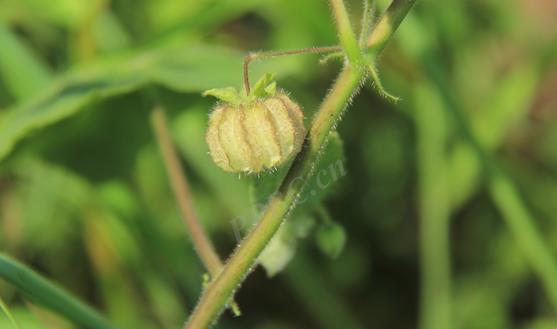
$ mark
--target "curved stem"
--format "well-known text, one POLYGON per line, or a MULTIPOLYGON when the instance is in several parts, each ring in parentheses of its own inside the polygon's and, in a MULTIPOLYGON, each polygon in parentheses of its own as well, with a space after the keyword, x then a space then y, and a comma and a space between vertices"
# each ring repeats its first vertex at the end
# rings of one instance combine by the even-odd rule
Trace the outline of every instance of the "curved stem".
POLYGON ((193 244, 200 258, 212 277, 216 276, 221 269, 223 265, 212 244, 201 224, 196 214, 194 209, 188 184, 174 146, 171 139, 165 114, 161 107, 157 106, 152 113, 152 122, 155 133, 168 175, 168 179, 179 207, 180 212, 185 224, 189 231, 192 239, 193 244))
MULTIPOLYGON (((264 211, 260 220, 235 251, 220 274, 208 285, 184 329, 198 329, 207 328, 215 319, 233 295, 234 291, 254 265, 259 255, 281 225, 283 220, 296 205, 296 198, 301 192, 307 180, 311 177, 313 170, 329 134, 338 121, 349 100, 356 92, 363 77, 362 71, 349 66, 345 66, 314 117, 308 138, 277 192, 272 198, 264 211)), ((386 14, 389 18, 396 14, 402 16, 389 20, 382 20, 383 24, 391 22, 398 24, 387 29, 374 30, 371 37, 376 33, 387 33, 387 35, 373 37, 379 40, 385 40, 390 38, 415 1, 401 0, 394 0, 386 14), (400 10, 399 2, 405 5, 405 10, 400 10), (392 13, 393 8, 397 9, 396 13, 392 13)), ((384 42, 377 49, 382 49, 384 42)))
MULTIPOLYGON (((168 179, 176 199, 184 223, 190 233, 194 247, 199 257, 212 278, 216 277, 222 269, 223 264, 217 253, 211 241, 203 228, 195 211, 190 191, 188 182, 181 165, 176 150, 172 141, 166 117, 163 108, 157 105, 152 112, 152 124, 168 175, 168 179)), ((235 302, 231 302, 230 306, 233 313, 238 316, 241 314, 239 307, 235 302)))
POLYGON ((334 52, 342 51, 342 46, 329 46, 327 47, 316 47, 296 49, 279 51, 252 52, 244 57, 243 70, 243 76, 244 88, 247 96, 250 92, 249 65, 252 61, 277 57, 283 56, 305 54, 316 54, 334 52))

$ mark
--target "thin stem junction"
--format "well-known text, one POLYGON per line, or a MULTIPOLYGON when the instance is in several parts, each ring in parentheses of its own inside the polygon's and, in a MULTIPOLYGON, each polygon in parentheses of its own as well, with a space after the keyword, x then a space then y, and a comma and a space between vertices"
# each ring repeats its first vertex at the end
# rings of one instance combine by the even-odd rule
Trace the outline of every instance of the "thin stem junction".
POLYGON ((328 47, 316 47, 297 49, 277 51, 251 52, 244 57, 243 72, 243 76, 244 88, 247 96, 250 94, 249 65, 252 61, 271 58, 283 56, 305 54, 317 54, 324 53, 337 52, 342 51, 342 47, 338 46, 330 46, 328 47))

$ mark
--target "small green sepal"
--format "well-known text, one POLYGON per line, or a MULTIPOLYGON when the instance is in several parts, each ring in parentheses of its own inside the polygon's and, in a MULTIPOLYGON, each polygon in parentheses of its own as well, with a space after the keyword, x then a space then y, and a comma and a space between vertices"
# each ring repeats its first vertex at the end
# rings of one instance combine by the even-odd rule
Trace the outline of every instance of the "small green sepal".
POLYGON ((237 106, 242 104, 244 97, 241 96, 235 88, 231 87, 227 87, 223 88, 219 88, 211 89, 206 91, 201 95, 205 96, 212 96, 226 103, 237 106))
POLYGON ((239 92, 236 88, 232 87, 217 88, 208 90, 202 93, 203 96, 212 96, 225 103, 235 106, 250 104, 259 99, 276 96, 277 86, 275 79, 275 75, 270 73, 266 73, 256 82, 249 95, 245 95, 245 91, 239 92))
POLYGON ((259 79, 251 90, 250 97, 258 98, 262 98, 269 97, 274 95, 276 91, 276 87, 275 74, 266 73, 259 79))

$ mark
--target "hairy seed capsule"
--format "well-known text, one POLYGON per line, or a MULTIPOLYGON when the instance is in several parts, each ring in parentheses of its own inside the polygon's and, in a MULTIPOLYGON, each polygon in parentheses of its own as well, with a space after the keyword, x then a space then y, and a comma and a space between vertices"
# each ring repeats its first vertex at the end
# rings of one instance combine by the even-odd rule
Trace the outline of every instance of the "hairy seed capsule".
POLYGON ((295 103, 285 94, 278 91, 275 95, 244 104, 239 105, 223 104, 217 106, 210 116, 209 125, 206 138, 212 158, 217 165, 228 172, 237 172, 256 173, 279 166, 299 152, 305 135, 302 112, 299 106, 295 103))

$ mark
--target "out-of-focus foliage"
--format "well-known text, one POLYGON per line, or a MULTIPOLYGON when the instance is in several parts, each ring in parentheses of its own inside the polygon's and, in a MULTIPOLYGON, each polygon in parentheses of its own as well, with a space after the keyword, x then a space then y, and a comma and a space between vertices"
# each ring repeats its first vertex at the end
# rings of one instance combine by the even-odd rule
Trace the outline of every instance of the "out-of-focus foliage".
MULTIPOLYGON (((195 208, 223 259, 253 225, 262 206, 286 171, 253 177, 225 174, 212 163, 203 137, 213 101, 199 95, 205 89, 242 85, 242 55, 250 50, 273 50, 336 44, 336 36, 327 1, 249 0, 138 0, 0 0, 0 251, 13 256, 96 307, 121 328, 180 328, 197 301, 205 273, 180 219, 148 119, 154 103, 163 104, 192 189, 195 208)), ((484 147, 503 165, 519 188, 556 260, 557 254, 557 3, 546 0, 419 0, 378 62, 386 88, 403 99, 396 106, 366 88, 355 98, 328 147, 299 209, 294 212, 260 259, 268 272, 256 268, 235 297, 245 316, 236 319, 226 314, 218 328, 313 328, 340 329, 417 327, 420 304, 419 251, 421 163, 427 162, 416 143, 420 130, 446 136, 449 145, 440 153, 448 188, 440 206, 450 212, 450 246, 453 328, 480 329, 541 329, 557 327, 557 313, 485 190, 479 162, 449 117, 442 122, 418 116, 444 107, 444 91, 428 77, 431 67, 442 76, 484 147)), ((265 72, 277 73, 279 85, 303 106, 307 126, 341 64, 320 64, 314 54, 255 62, 252 66, 253 81, 265 72)), ((21 328, 72 328, 65 320, 30 303, 11 286, 0 280, 0 293, 21 328)), ((360 1, 348 1, 355 23, 360 20, 360 1)), ((0 315, 0 328, 14 328, 8 318, 0 315)), ((381 11, 389 2, 382 0, 376 4, 381 11)))

